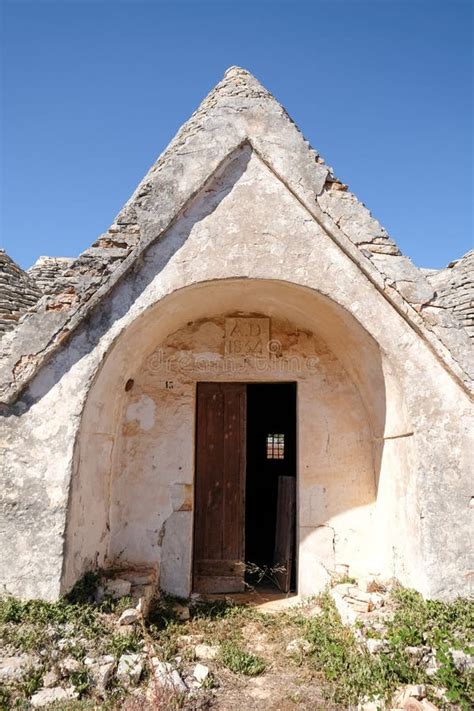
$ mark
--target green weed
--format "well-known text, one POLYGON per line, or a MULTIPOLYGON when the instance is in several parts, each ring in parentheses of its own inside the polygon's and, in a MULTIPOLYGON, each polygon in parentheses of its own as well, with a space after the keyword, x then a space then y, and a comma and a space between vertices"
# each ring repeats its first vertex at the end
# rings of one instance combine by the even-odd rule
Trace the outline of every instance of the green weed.
POLYGON ((221 646, 220 657, 223 664, 231 671, 237 674, 243 674, 249 676, 257 676, 263 673, 266 668, 265 660, 257 655, 251 654, 245 651, 232 642, 228 642, 221 646))
POLYGON ((10 692, 7 687, 0 683, 0 711, 8 711, 9 708, 11 708, 10 703, 11 696, 10 692))
POLYGON ((465 600, 448 603, 424 600, 421 595, 411 590, 398 589, 393 594, 395 613, 392 620, 387 622, 387 649, 382 653, 371 655, 359 643, 352 630, 342 624, 330 595, 321 596, 322 614, 306 622, 306 637, 312 644, 311 660, 313 664, 326 680, 328 696, 338 703, 354 704, 364 697, 373 698, 378 697, 388 700, 399 685, 420 683, 435 684, 447 689, 447 698, 462 709, 470 709, 469 701, 474 695, 473 679, 471 674, 457 670, 448 651, 451 646, 469 651, 468 640, 472 639, 473 621, 473 604, 465 600), (407 654, 405 647, 427 645, 437 650, 437 658, 442 667, 433 678, 427 676, 423 668, 407 654))

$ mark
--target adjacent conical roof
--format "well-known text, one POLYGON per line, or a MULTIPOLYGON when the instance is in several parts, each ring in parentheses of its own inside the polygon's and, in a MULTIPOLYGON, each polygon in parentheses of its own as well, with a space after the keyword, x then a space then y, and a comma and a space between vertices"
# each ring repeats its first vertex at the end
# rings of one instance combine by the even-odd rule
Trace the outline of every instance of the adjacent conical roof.
POLYGON ((431 270, 427 273, 428 280, 436 291, 435 303, 438 307, 448 310, 453 313, 472 339, 474 339, 474 250, 471 250, 461 258, 449 264, 445 269, 431 270))
POLYGON ((15 263, 3 249, 0 249, 0 334, 13 329, 17 324, 20 317, 32 306, 37 302, 41 295, 41 291, 32 278, 15 263))
POLYGON ((32 279, 41 290, 42 294, 51 294, 58 293, 63 290, 68 281, 68 277, 71 267, 75 260, 74 258, 62 257, 40 256, 32 266, 27 271, 28 276, 32 279))

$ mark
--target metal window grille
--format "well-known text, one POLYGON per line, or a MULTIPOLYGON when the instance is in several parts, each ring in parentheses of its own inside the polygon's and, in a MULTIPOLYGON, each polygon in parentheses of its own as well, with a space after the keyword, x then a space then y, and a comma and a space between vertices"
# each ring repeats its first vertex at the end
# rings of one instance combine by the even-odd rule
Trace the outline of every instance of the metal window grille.
POLYGON ((267 459, 284 459, 284 434, 267 434, 267 459))

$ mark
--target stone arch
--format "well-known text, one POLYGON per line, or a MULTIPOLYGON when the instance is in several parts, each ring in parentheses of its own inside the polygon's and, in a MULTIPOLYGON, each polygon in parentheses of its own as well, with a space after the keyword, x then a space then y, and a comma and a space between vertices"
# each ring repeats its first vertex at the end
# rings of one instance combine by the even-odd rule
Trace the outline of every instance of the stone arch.
MULTIPOLYGON (((320 482, 313 482, 303 474, 314 451, 314 435, 311 431, 312 403, 318 402, 318 393, 311 382, 292 372, 291 379, 304 381, 307 393, 299 405, 299 487, 305 489, 299 505, 300 591, 306 593, 316 592, 326 580, 324 571, 340 562, 352 565, 358 573, 378 572, 409 577, 412 558, 410 540, 392 533, 394 523, 405 515, 393 494, 395 486, 405 486, 409 478, 410 464, 414 455, 408 422, 400 386, 389 359, 373 338, 345 308, 313 289, 277 280, 231 278, 198 283, 175 291, 151 306, 126 328, 110 347, 89 389, 75 446, 73 474, 69 494, 64 561, 61 588, 66 591, 86 569, 96 565, 108 565, 121 556, 122 544, 127 542, 127 529, 136 531, 141 521, 127 521, 120 513, 117 501, 125 496, 143 498, 145 493, 137 483, 142 475, 118 487, 117 482, 124 465, 124 420, 131 401, 135 408, 131 427, 142 431, 153 427, 154 411, 165 404, 163 400, 140 403, 136 396, 143 384, 145 364, 172 335, 206 322, 215 322, 227 315, 240 313, 261 315, 311 335, 337 364, 338 382, 334 385, 350 396, 359 421, 351 424, 352 433, 363 440, 357 446, 341 438, 332 451, 337 454, 336 470, 341 474, 339 501, 335 487, 327 520, 323 514, 305 512, 303 504, 320 493, 320 482), (358 497, 350 503, 341 495, 351 477, 347 470, 354 450, 361 453, 365 480, 358 497), (340 557, 336 540, 345 537, 346 543, 352 533, 357 542, 356 560, 344 560, 350 555, 351 545, 340 545, 340 557), (387 437, 397 440, 397 457, 387 456, 383 446, 387 437), (377 531, 377 550, 372 543, 375 527, 377 531), (403 569, 395 570, 398 561, 403 561, 403 569), (363 527, 365 544, 358 534, 363 527), (370 466, 371 485, 366 477, 370 466), (313 437, 311 447, 305 445, 313 437)), ((166 561, 162 560, 162 584, 171 592, 184 595, 190 592, 190 559, 193 513, 184 516, 173 510, 173 497, 178 498, 184 493, 167 480, 168 491, 161 502, 157 499, 152 505, 168 514, 166 527, 187 530, 176 550, 168 551, 170 567, 179 568, 177 577, 167 572, 166 561)), ((343 398, 330 408, 333 425, 348 415, 343 398)), ((135 563, 142 562, 136 546, 132 545, 125 559, 135 563)), ((242 378, 246 380, 269 379, 247 371, 242 378)), ((162 533, 152 524, 149 535, 157 541, 162 533)), ((191 439, 194 433, 188 427, 181 435, 191 439)), ((143 516, 143 528, 148 526, 149 512, 143 516)), ((187 402, 188 423, 193 404, 187 402)), ((206 379, 226 379, 223 373, 206 379)), ((195 372, 190 380, 200 379, 195 372)), ((151 563, 148 550, 145 562, 151 563)))

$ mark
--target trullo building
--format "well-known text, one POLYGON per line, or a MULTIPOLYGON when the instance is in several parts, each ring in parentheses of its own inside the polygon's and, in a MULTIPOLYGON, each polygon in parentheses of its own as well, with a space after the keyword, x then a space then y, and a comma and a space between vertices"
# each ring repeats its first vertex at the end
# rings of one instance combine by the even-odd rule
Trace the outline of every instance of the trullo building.
POLYGON ((319 592, 336 570, 356 576, 393 576, 429 596, 448 597, 467 593, 470 578, 469 537, 473 497, 470 339, 473 335, 472 252, 443 270, 420 270, 404 257, 387 233, 309 145, 280 104, 251 74, 234 66, 194 113, 137 188, 108 230, 76 259, 42 258, 26 274, 2 253, 0 277, 1 375, 1 459, 0 580, 3 591, 26 597, 57 598, 88 570, 119 565, 152 567, 161 589, 184 597, 194 592, 242 590, 247 562, 262 567, 280 564, 280 586, 305 595, 319 592))

